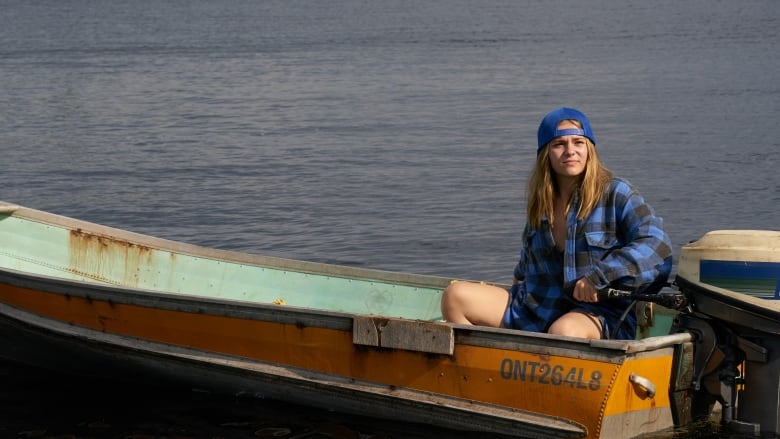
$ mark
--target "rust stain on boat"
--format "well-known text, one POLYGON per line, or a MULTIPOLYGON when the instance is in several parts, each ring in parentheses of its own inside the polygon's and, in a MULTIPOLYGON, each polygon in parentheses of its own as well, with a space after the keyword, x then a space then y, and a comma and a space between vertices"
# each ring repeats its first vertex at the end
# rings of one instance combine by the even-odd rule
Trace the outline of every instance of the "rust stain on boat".
POLYGON ((149 270, 153 262, 153 249, 149 247, 132 243, 124 240, 89 233, 79 229, 70 230, 69 243, 69 270, 74 273, 90 279, 130 287, 138 286, 140 273, 144 270, 149 270))

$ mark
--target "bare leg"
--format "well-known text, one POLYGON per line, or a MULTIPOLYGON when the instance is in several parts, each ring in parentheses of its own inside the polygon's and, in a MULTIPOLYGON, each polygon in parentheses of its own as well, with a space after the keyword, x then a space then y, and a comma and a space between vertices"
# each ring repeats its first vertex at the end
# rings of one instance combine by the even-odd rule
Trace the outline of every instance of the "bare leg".
POLYGON ((602 331, 601 324, 597 318, 582 312, 575 312, 565 314, 556 320, 548 329, 548 333, 553 334, 592 339, 600 339, 602 331))
POLYGON ((507 290, 492 285, 460 281, 453 283, 446 288, 442 297, 441 308, 444 319, 450 322, 485 326, 500 327, 502 319, 509 301, 509 294, 507 290))

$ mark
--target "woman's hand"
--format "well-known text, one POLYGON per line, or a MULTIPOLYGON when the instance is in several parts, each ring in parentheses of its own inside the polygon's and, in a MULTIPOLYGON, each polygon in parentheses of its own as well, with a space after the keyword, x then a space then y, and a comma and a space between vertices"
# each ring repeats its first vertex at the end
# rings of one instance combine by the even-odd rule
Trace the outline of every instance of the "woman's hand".
POLYGON ((598 302, 598 295, 596 290, 592 283, 586 278, 580 278, 575 284, 572 295, 574 299, 583 302, 598 302))

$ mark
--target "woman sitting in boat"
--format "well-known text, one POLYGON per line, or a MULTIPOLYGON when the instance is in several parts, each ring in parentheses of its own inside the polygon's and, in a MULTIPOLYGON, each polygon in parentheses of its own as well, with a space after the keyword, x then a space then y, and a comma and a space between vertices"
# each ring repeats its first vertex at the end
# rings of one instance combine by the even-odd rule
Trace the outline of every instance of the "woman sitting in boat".
POLYGON ((514 282, 510 291, 484 283, 454 282, 444 292, 441 305, 444 318, 449 322, 509 328, 584 338, 634 339, 636 331, 636 318, 631 299, 599 300, 597 292, 607 287, 625 289, 646 293, 656 293, 667 281, 672 265, 672 245, 662 226, 662 220, 627 181, 614 177, 599 159, 595 147, 596 142, 588 119, 582 112, 571 108, 559 108, 546 115, 539 126, 537 160, 528 185, 527 222, 523 234, 519 261, 514 271, 514 282))

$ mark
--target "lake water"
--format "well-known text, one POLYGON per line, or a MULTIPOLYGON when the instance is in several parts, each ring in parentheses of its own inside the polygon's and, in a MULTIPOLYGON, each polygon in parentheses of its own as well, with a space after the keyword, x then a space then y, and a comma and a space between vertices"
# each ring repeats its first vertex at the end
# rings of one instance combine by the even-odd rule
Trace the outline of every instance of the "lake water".
MULTIPOLYGON (((549 110, 562 105, 578 107, 590 116, 602 158, 615 173, 633 182, 662 217, 676 248, 714 229, 780 229, 780 182, 776 120, 780 114, 780 1, 656 0, 648 2, 536 0, 330 0, 0 0, 0 200, 147 234, 214 247, 299 259, 498 282, 509 281, 525 219, 525 183, 535 157, 535 134, 540 118, 549 110)), ((62 400, 75 395, 37 387, 30 400, 20 391, 1 400, 4 406, 29 407, 41 425, 26 432, 53 431, 58 424, 35 410, 37 400, 62 400)), ((170 402, 173 407, 192 407, 187 398, 170 402)))

